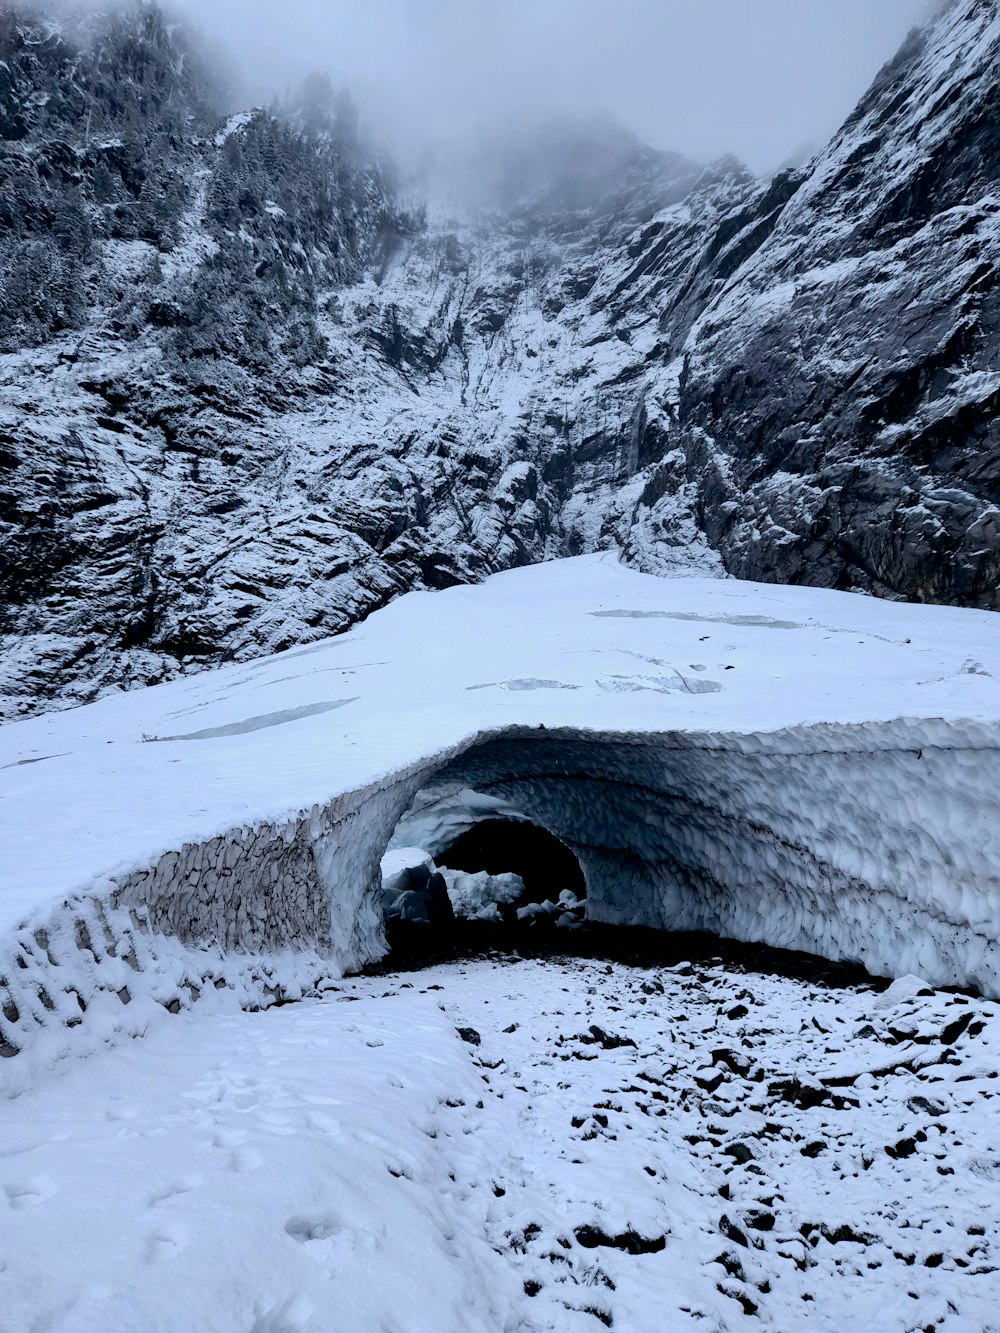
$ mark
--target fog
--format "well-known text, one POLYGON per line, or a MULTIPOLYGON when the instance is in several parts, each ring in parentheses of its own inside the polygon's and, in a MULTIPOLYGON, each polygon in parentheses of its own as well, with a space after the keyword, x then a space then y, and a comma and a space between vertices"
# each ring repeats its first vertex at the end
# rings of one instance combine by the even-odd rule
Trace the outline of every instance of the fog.
POLYGON ((881 65, 892 56, 910 27, 934 8, 927 0, 180 0, 205 34, 225 44, 243 75, 245 97, 265 101, 313 70, 323 70, 354 91, 368 126, 400 151, 419 150, 425 140, 442 144, 534 116, 597 114, 619 120, 655 147, 675 149, 703 161, 733 151, 761 173, 827 138, 850 111, 881 65))

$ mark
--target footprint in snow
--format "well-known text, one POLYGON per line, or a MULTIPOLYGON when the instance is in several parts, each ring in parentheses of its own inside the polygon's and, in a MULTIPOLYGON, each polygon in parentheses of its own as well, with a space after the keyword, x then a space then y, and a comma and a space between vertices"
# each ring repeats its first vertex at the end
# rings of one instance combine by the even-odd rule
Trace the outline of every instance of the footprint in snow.
POLYGON ((0 1160, 23 1156, 45 1147, 45 1140, 29 1139, 19 1143, 7 1142, 0 1146, 0 1160))
POLYGON ((298 1126, 288 1114, 280 1110, 263 1110, 258 1117, 261 1127, 271 1134, 282 1136, 289 1136, 298 1133, 298 1126))
POLYGON ((285 1223, 285 1232, 299 1242, 330 1240, 344 1230, 343 1222, 336 1214, 327 1213, 310 1216, 294 1216, 285 1223))
POLYGON ((105 1114, 108 1121, 114 1122, 134 1120, 139 1116, 139 1110, 134 1106, 126 1104, 109 1107, 105 1114))
POLYGON ((344 1131, 340 1123, 331 1116, 319 1111, 308 1111, 305 1118, 307 1126, 315 1132, 332 1137, 343 1137, 344 1131))
POLYGON ((247 1136, 247 1131, 241 1130, 220 1130, 213 1134, 211 1141, 213 1147, 228 1154, 227 1165, 234 1172, 249 1172, 257 1169, 264 1164, 264 1156, 254 1148, 244 1146, 247 1136))
POLYGON ((193 1191, 200 1187, 202 1183, 201 1177, 195 1176, 189 1176, 165 1186, 149 1199, 149 1206, 154 1207, 168 1202, 182 1195, 193 1191))
POLYGON ((251 1148, 239 1148, 232 1152, 229 1161, 229 1166, 232 1171, 239 1173, 248 1173, 258 1169, 264 1164, 265 1158, 260 1152, 251 1148))
POLYGON ((296 1296, 285 1301, 269 1310, 258 1315, 249 1333, 301 1333, 313 1317, 315 1307, 303 1296, 296 1296))
POLYGON ((247 1131, 243 1129, 231 1130, 221 1129, 214 1133, 211 1141, 213 1147, 222 1150, 231 1150, 236 1149, 243 1145, 247 1137, 247 1131))
POLYGON ((178 1227, 169 1228, 161 1228, 147 1236, 145 1244, 145 1256, 146 1262, 151 1264, 169 1261, 176 1257, 188 1244, 186 1233, 178 1227))
POLYGON ((22 1182, 3 1184, 4 1193, 11 1208, 21 1210, 37 1206, 53 1196, 57 1188, 54 1182, 45 1177, 38 1177, 22 1182))
POLYGON ((257 1104, 258 1100, 258 1096, 255 1089, 247 1087, 235 1088, 230 1095, 230 1103, 238 1110, 248 1110, 257 1104))

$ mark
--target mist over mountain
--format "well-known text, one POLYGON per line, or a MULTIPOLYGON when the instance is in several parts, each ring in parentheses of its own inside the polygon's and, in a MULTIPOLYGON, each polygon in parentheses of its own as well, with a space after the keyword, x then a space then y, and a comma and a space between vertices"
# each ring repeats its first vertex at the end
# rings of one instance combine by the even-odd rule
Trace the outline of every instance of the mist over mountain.
POLYGON ((8 716, 290 647, 340 631, 405 590, 477 580, 496 570, 579 552, 616 548, 638 569, 710 572, 1000 608, 998 253, 1000 24, 986 0, 953 0, 887 64, 837 135, 812 158, 764 179, 732 155, 709 161, 649 144, 608 115, 552 113, 503 132, 485 130, 401 173, 361 121, 352 97, 317 75, 266 108, 233 106, 232 81, 188 27, 150 4, 55 21, 10 5, 0 13, 0 683, 8 716))
POLYGON ((626 125, 652 146, 708 162, 731 151, 760 173, 772 172, 806 140, 820 146, 832 133, 912 26, 928 18, 937 0, 753 0, 618 0, 507 0, 501 5, 488 0, 372 0, 361 6, 345 0, 292 0, 278 7, 265 0, 188 0, 187 13, 231 52, 250 98, 267 101, 319 67, 353 88, 367 122, 407 163, 426 146, 452 157, 484 138, 508 137, 540 121, 600 117, 626 125))

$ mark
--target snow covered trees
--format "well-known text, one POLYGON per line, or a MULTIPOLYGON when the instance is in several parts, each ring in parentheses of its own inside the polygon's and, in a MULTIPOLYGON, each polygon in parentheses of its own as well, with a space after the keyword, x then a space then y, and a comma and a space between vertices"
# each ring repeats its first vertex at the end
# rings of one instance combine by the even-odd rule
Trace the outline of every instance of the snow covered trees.
POLYGON ((402 225, 385 173, 363 146, 352 101, 315 76, 285 106, 225 120, 222 84, 182 28, 144 1, 109 17, 88 19, 70 34, 26 12, 8 11, 0 28, 0 351, 30 346, 99 316, 110 295, 104 272, 116 242, 139 242, 169 254, 193 226, 205 226, 216 249, 168 282, 147 265, 138 286, 116 298, 129 307, 112 315, 121 328, 164 327, 166 348, 181 364, 203 356, 259 367, 265 358, 286 356, 298 365, 321 358, 324 350, 315 325, 317 291, 350 280, 402 225))

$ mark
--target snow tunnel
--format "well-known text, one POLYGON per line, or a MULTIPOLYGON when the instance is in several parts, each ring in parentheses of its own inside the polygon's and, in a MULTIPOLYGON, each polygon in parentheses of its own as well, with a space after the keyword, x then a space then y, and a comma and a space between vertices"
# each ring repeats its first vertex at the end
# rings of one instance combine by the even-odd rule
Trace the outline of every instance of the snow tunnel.
POLYGON ((985 770, 996 763, 995 751, 939 745, 924 723, 915 733, 901 723, 876 726, 821 726, 756 736, 626 735, 516 728, 474 744, 442 765, 426 785, 425 814, 434 806, 434 791, 471 792, 493 807, 480 809, 472 823, 448 823, 447 801, 439 805, 435 852, 470 846, 478 828, 513 817, 544 831, 572 854, 586 882, 588 917, 591 921, 710 933, 864 964, 875 974, 918 973, 935 982, 969 984, 994 993, 1000 971, 1000 906, 994 831, 971 840, 961 835, 973 810, 982 824, 985 770))
POLYGON ((437 855, 483 819, 524 820, 557 838, 574 857, 586 882, 588 921, 708 933, 860 963, 877 975, 919 974, 935 984, 971 985, 990 994, 1000 993, 1000 759, 990 733, 968 726, 961 735, 942 722, 824 725, 767 733, 621 733, 515 726, 493 731, 307 811, 287 825, 236 831, 210 845, 186 848, 117 886, 111 904, 140 910, 150 929, 194 945, 214 944, 230 957, 287 949, 352 970, 383 956, 382 861, 388 849, 409 843, 437 855))
POLYGON ((419 877, 421 865, 430 865, 444 877, 456 916, 484 921, 529 922, 545 919, 560 920, 563 925, 581 922, 585 908, 586 880, 576 855, 555 834, 503 800, 444 779, 432 781, 420 791, 396 827, 383 863, 383 908, 391 921, 401 915, 400 890, 410 886, 410 866, 419 877))
MULTIPOLYGON (((438 842, 422 842, 436 855, 485 820, 522 821, 547 831, 572 853, 586 882, 588 921, 720 935, 862 964, 877 975, 918 974, 934 985, 969 985, 993 997, 1000 992, 1000 756, 991 728, 926 720, 873 724, 827 724, 748 734, 716 732, 607 733, 576 728, 510 726, 485 733, 273 822, 263 820, 164 852, 154 863, 117 875, 89 895, 65 899, 18 929, 0 963, 0 1058, 21 1054, 46 1030, 66 1052, 104 1041, 109 1004, 117 1015, 114 1028, 142 1030, 152 1006, 175 1012, 211 995, 251 1008, 314 994, 385 954, 382 863, 406 812, 419 814, 438 842)), ((52 1059, 51 1046, 41 1046, 38 1060, 52 1059)))

